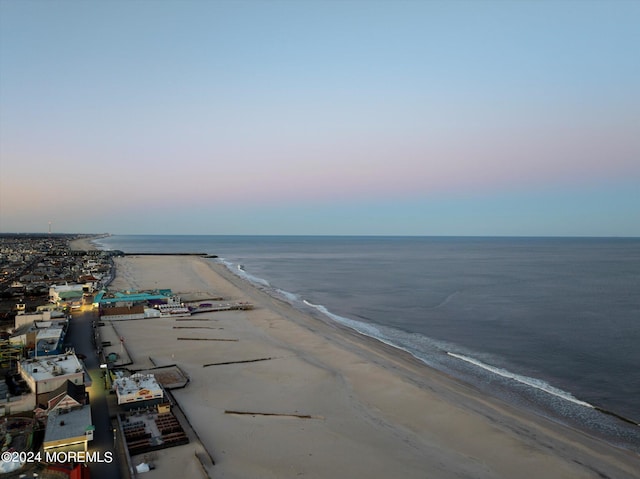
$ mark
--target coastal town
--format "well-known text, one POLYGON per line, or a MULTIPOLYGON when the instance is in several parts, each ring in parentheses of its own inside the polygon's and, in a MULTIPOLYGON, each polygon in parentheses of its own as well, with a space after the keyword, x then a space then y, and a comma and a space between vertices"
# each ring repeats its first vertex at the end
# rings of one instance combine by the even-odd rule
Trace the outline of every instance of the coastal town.
MULTIPOLYGON (((80 235, 7 234, 0 236, 0 365, 5 380, 0 383, 0 437, 2 441, 0 474, 7 477, 98 478, 132 477, 153 470, 156 451, 189 443, 194 435, 181 413, 176 413, 170 390, 187 386, 189 379, 177 365, 169 365, 143 370, 127 369, 133 364, 125 342, 114 323, 118 321, 148 318, 187 318, 196 313, 251 308, 249 304, 230 303, 208 301, 186 304, 168 288, 149 291, 112 291, 107 288, 115 275, 113 258, 124 254, 120 251, 72 250, 69 243, 80 235)), ((203 470, 212 465, 213 459, 202 458, 203 470)))

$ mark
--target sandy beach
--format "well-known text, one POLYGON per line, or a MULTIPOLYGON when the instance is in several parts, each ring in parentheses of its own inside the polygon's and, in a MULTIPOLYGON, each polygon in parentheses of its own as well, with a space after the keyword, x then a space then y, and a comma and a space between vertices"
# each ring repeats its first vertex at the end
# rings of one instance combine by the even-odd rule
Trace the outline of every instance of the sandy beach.
MULTIPOLYGON (((186 300, 222 297, 230 301, 247 301, 255 304, 254 310, 207 313, 180 320, 166 318, 117 322, 116 327, 124 338, 135 369, 177 363, 192 379, 187 387, 173 394, 214 461, 215 478, 277 478, 300 477, 323 478, 462 478, 640 478, 640 457, 488 397, 430 368, 409 355, 328 321, 309 316, 249 285, 214 261, 192 256, 129 256, 116 259, 116 277, 109 289, 135 289, 170 288, 186 300)), ((192 447, 182 446, 158 453, 158 468, 147 477, 176 477, 183 457, 194 471, 192 447)))
POLYGON ((97 249, 95 245, 90 241, 95 237, 90 236, 88 237, 84 237, 75 239, 70 242, 70 249, 75 250, 88 251, 97 249))

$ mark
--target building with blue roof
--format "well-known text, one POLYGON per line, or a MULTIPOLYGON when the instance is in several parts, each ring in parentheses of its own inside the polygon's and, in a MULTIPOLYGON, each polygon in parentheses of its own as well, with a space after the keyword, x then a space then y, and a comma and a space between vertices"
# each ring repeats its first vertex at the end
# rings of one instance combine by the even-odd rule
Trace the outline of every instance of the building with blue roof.
POLYGON ((107 305, 119 305, 141 303, 165 303, 171 299, 172 295, 172 291, 169 289, 164 289, 152 292, 131 292, 125 291, 110 293, 107 297, 107 292, 104 290, 99 291, 94 298, 93 303, 94 307, 101 307, 107 305))

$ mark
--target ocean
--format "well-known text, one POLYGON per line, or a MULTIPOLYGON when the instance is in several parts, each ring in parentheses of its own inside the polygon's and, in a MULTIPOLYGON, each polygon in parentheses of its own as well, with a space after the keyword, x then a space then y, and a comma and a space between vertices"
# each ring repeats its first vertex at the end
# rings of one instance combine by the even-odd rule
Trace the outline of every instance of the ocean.
POLYGON ((316 317, 338 322, 408 352, 427 364, 515 405, 596 436, 618 446, 640 452, 640 238, 377 237, 321 236, 133 236, 115 235, 95 241, 99 248, 121 250, 127 253, 164 253, 199 252, 216 255, 230 270, 298 308, 313 313, 316 317))

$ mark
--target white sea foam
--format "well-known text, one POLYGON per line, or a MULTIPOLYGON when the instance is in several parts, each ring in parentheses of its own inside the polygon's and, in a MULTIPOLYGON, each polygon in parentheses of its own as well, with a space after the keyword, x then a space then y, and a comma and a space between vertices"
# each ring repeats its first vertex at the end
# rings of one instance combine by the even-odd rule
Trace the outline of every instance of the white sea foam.
POLYGON ((538 379, 516 374, 501 368, 495 367, 484 363, 476 359, 459 354, 447 352, 448 355, 476 366, 500 376, 507 378, 540 390, 546 393, 585 407, 594 409, 594 406, 586 402, 579 400, 569 393, 560 389, 554 387, 544 381, 538 379))
POLYGON ((220 262, 232 272, 251 283, 257 284, 266 287, 270 287, 269 282, 263 279, 256 276, 250 274, 245 271, 244 266, 240 264, 236 265, 233 263, 223 258, 218 258, 219 263, 220 262))
MULTIPOLYGON (((449 356, 476 366, 497 375, 523 384, 581 406, 594 409, 593 405, 576 398, 568 392, 554 387, 542 380, 520 375, 498 367, 492 366, 474 358, 449 351, 451 344, 433 339, 418 333, 409 333, 387 326, 378 326, 365 322, 352 319, 332 313, 325 306, 313 303, 293 293, 279 289, 272 289, 276 294, 284 298, 293 305, 301 303, 316 310, 325 316, 362 334, 409 353, 426 364, 437 368, 432 356, 445 353, 449 356)), ((271 287, 268 281, 247 273, 241 264, 234 267, 233 263, 220 259, 231 271, 251 282, 267 287, 271 287)), ((444 300, 445 304, 450 297, 444 300)), ((436 359, 437 363, 441 362, 436 359)))
POLYGON ((277 293, 283 297, 288 301, 293 304, 300 301, 299 297, 295 294, 284 290, 278 289, 277 288, 277 293))
POLYGON ((113 251, 113 248, 107 245, 102 241, 99 239, 94 239, 90 240, 91 245, 92 243, 96 248, 96 249, 104 251, 113 251))
POLYGON ((326 316, 339 323, 347 326, 363 334, 377 339, 383 341, 383 336, 378 328, 370 324, 337 315, 331 312, 323 305, 317 305, 303 299, 304 304, 317 310, 326 316))

